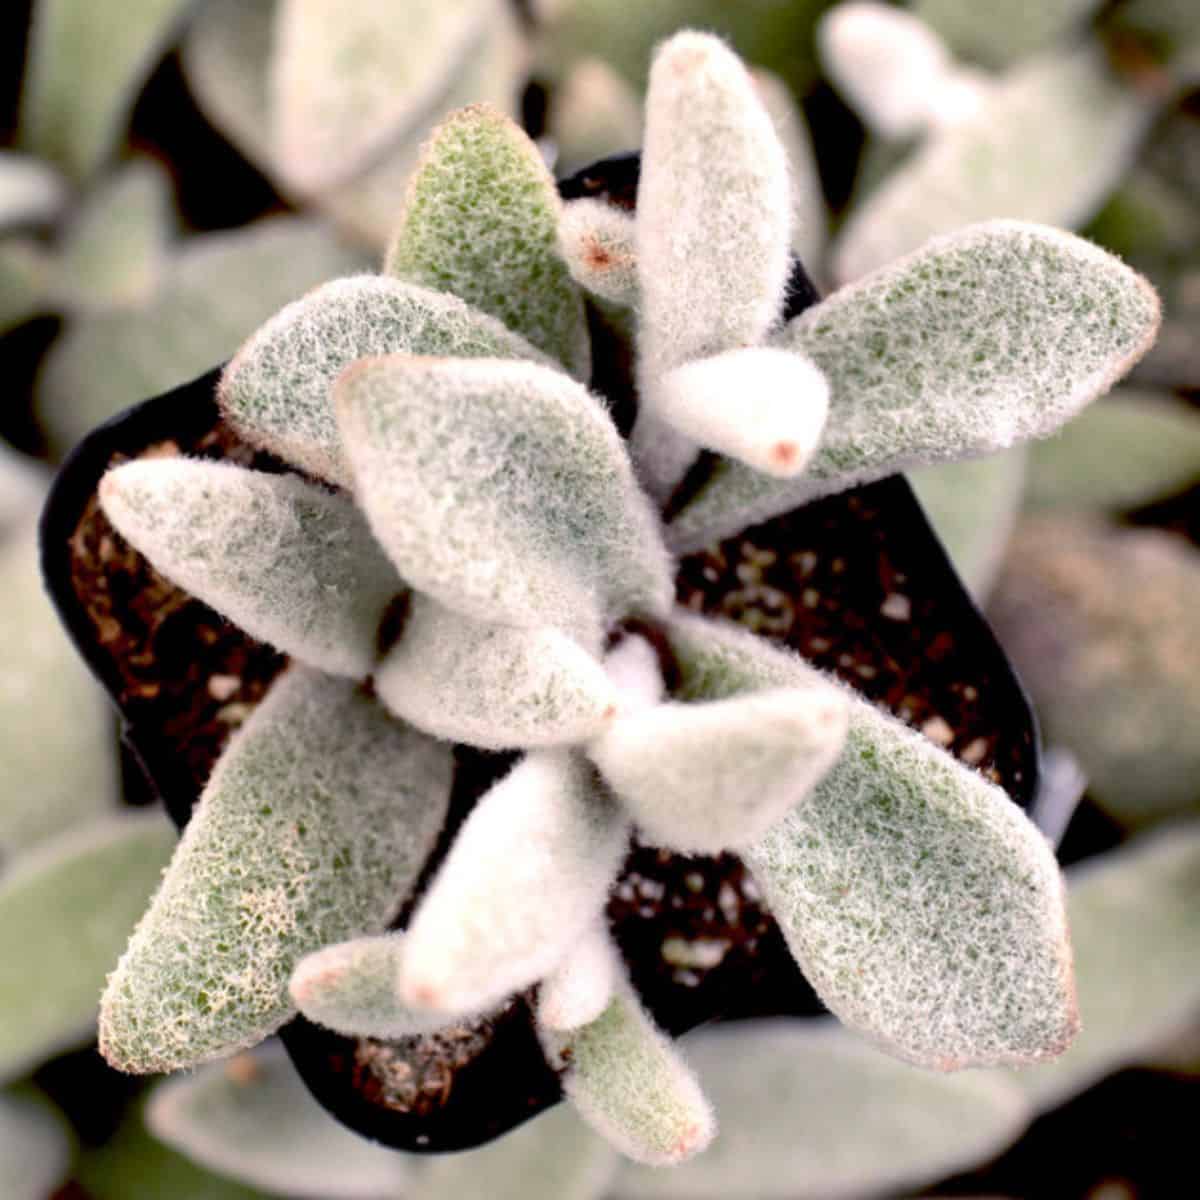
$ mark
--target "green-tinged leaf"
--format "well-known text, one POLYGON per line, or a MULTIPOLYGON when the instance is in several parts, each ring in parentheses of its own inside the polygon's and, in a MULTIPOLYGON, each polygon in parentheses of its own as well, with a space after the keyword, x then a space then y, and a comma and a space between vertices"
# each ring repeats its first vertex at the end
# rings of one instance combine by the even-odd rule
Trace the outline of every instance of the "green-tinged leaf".
POLYGON ((783 81, 772 73, 758 69, 752 71, 752 78, 760 99, 767 111, 786 154, 789 170, 793 210, 791 244, 791 252, 799 257, 812 276, 820 276, 823 270, 828 220, 812 136, 802 110, 783 81))
MULTIPOLYGON (((46 490, 49 474, 45 465, 16 451, 5 442, 0 441, 0 547, 9 533, 18 530, 23 520, 27 523, 35 510, 41 503, 46 490)), ((28 566, 36 570, 31 559, 28 566)))
POLYGON ((1200 1005, 1200 974, 1195 969, 1200 956, 1200 826, 1196 822, 1166 828, 1068 872, 1068 908, 1079 990, 1082 1030, 1072 1048, 1056 1062, 1013 1075, 1040 1109, 1049 1108, 1084 1090, 1107 1073, 1137 1061, 1191 1024, 1200 1005))
POLYGON ((1028 451, 1023 447, 1017 447, 989 457, 918 469, 909 475, 909 481, 963 582, 978 600, 987 596, 1001 565, 1008 539, 1014 528, 1021 505, 1026 478, 1028 451))
POLYGON ((585 289, 607 301, 626 307, 634 307, 638 298, 637 264, 634 233, 636 224, 630 214, 599 199, 581 198, 564 205, 558 231, 559 247, 572 277, 585 289))
POLYGON ((35 504, 28 506, 0 549, 0 709, 0 871, 24 849, 115 806, 119 795, 115 727, 107 700, 79 658, 44 592, 38 560, 35 504))
POLYGON ((481 43, 490 6, 487 0, 408 0, 400 20, 393 0, 347 0, 335 5, 316 0, 279 0, 269 87, 275 159, 285 180, 304 193, 322 191, 344 181, 385 152, 391 142, 430 111, 437 111, 451 80, 481 43))
POLYGON ((599 1200, 610 1195, 608 1188, 618 1169, 617 1152, 588 1128, 569 1106, 563 1105, 542 1114, 487 1146, 461 1153, 432 1157, 405 1200, 465 1200, 469 1197, 486 1196, 488 1200, 599 1200))
POLYGON ((632 611, 660 613, 670 606, 671 574, 655 516, 638 489, 622 441, 601 404, 568 376, 532 362, 393 356, 362 361, 342 375, 335 390, 338 420, 359 498, 375 535, 410 585, 481 621, 586 630, 632 611))
POLYGON ((1180 490, 1200 480, 1200 416, 1183 405, 1171 402, 1165 394, 1118 391, 1113 397, 1086 410, 1055 437, 1032 447, 1026 502, 1033 509, 1130 509, 1180 490))
POLYGON ((1018 530, 990 605, 991 616, 1034 701, 1047 739, 1072 749, 1087 775, 1089 795, 1126 823, 1138 824, 1200 802, 1200 605, 1200 554, 1170 534, 1149 530, 1114 530, 1089 521, 1060 517, 1028 522, 1018 530))
POLYGON ((616 803, 603 791, 588 763, 563 751, 541 751, 528 755, 481 799, 468 818, 409 925, 399 978, 402 1004, 447 1013, 473 1013, 485 1010, 551 972, 599 916, 627 845, 629 824, 616 803))
POLYGON ((566 1034, 541 1029, 542 1044, 552 1065, 563 1069, 563 1091, 586 1122, 626 1156, 651 1166, 673 1166, 703 1151, 715 1135, 715 1122, 711 1108, 691 1070, 671 1042, 652 1023, 629 986, 624 984, 598 1019, 566 1034))
POLYGON ((170 222, 171 186, 164 169, 148 157, 126 165, 90 192, 62 234, 56 266, 55 290, 65 306, 99 309, 143 304, 149 301, 165 267, 170 222))
POLYGON ((133 106, 135 97, 174 33, 191 0, 127 0, 118 10, 94 0, 39 0, 35 6, 21 118, 23 143, 32 151, 57 163, 76 179, 90 174, 113 147, 133 106))
POLYGON ((705 704, 666 704, 618 719, 587 751, 649 841, 683 852, 714 854, 751 844, 808 795, 838 758, 846 736, 848 704, 842 689, 814 681, 807 688, 774 689, 705 704))
MULTIPOLYGON (((1063 1052, 1078 1027, 1061 878, 1048 842, 1001 790, 875 706, 851 695, 845 753, 803 802, 742 853, 803 972, 835 1016, 898 1057, 936 1069, 1045 1060, 1063 1052)), ((749 635, 699 618, 678 618, 668 633, 682 667, 684 695, 717 693, 824 678, 802 661, 749 635)))
POLYGON ((590 374, 590 352, 582 299, 557 248, 557 226, 562 207, 553 180, 532 140, 510 118, 488 106, 474 105, 453 114, 432 134, 412 179, 385 264, 386 273, 403 280, 458 296, 477 309, 493 316, 583 380, 590 374))
POLYGON ((129 462, 106 473, 98 488, 103 511, 118 531, 167 578, 217 610, 255 638, 327 673, 360 678, 369 674, 378 656, 378 629, 388 605, 405 588, 351 500, 293 476, 268 474, 226 463, 159 457, 129 462))
POLYGON ((311 1021, 349 1036, 392 1039, 433 1032, 448 1025, 448 1018, 402 1005, 396 991, 404 940, 403 935, 389 934, 350 940, 325 947, 302 958, 291 976, 290 993, 299 1011, 311 1021))
POLYGON ((910 1188, 968 1169, 996 1154, 1020 1134, 1030 1115, 1019 1089, 996 1074, 937 1075, 891 1060, 847 1033, 833 1022, 777 1019, 713 1026, 686 1039, 686 1052, 713 1101, 720 1126, 710 1150, 694 1162, 668 1172, 626 1165, 613 1192, 624 1200, 719 1200, 753 1196, 755 1200, 850 1200, 910 1193, 910 1188))
POLYGON ((792 212, 787 156, 744 65, 724 43, 712 35, 684 31, 665 42, 656 54, 650 77, 635 233, 639 290, 638 376, 642 408, 633 436, 633 451, 653 492, 667 494, 694 458, 694 446, 674 431, 659 385, 664 373, 690 360, 757 344, 777 317, 788 275, 792 212))
POLYGON ((100 994, 106 977, 157 882, 175 841, 173 830, 159 813, 114 815, 90 820, 44 843, 0 876, 0 1079, 14 1079, 47 1057, 86 1042, 93 1034, 100 994))
POLYGON ((33 238, 11 237, 0 240, 0 335, 31 318, 42 314, 52 307, 51 284, 53 274, 52 257, 43 245, 33 238))
POLYGON ((1001 67, 1018 61, 1035 52, 1052 48, 1055 42, 1083 24, 1094 9, 1100 7, 1100 0, 1009 0, 1003 5, 965 3, 961 0, 915 0, 913 11, 915 16, 926 22, 944 38, 956 52, 991 67, 1001 67))
POLYGON ((930 138, 867 199, 844 224, 833 250, 833 275, 838 282, 852 281, 916 249, 929 238, 977 221, 1005 217, 1071 228, 1091 217, 1126 170, 1153 114, 1155 103, 1118 78, 1098 47, 1086 42, 1081 48, 1032 60, 1003 78, 971 119, 930 138))
POLYGON ((642 115, 638 95, 631 85, 600 58, 587 57, 575 64, 552 96, 547 125, 557 151, 555 167, 559 177, 568 176, 598 160, 641 145, 642 115))
POLYGON ((73 1152, 72 1139, 64 1119, 35 1093, 0 1093, 0 1176, 3 1180, 5 1200, 46 1200, 66 1178, 73 1152))
POLYGON ((61 176, 50 166, 30 156, 0 149, 0 233, 24 226, 49 224, 59 216, 67 201, 67 189, 61 176))
POLYGON ((298 1200, 371 1200, 409 1195, 407 1188, 413 1174, 410 1158, 353 1133, 323 1110, 300 1079, 281 1045, 273 1041, 224 1063, 210 1064, 192 1074, 178 1076, 157 1086, 146 1103, 146 1124, 155 1137, 196 1163, 235 1180, 298 1200))
POLYGON ((364 357, 392 354, 453 356, 457 358, 489 356, 541 359, 540 353, 493 318, 474 310, 458 298, 379 276, 361 275, 328 283, 280 311, 247 341, 222 376, 219 396, 225 416, 245 438, 320 477, 348 486, 352 478, 338 429, 332 395, 333 381, 346 366, 364 357))
POLYGON ((236 231, 200 235, 187 240, 166 265, 158 288, 146 306, 133 310, 98 314, 75 321, 51 349, 38 380, 36 401, 42 423, 56 449, 65 450, 90 429, 135 402, 186 382, 231 356, 242 341, 279 308, 322 281, 362 267, 361 256, 336 240, 326 224, 304 218, 271 218, 236 231))
POLYGON ((101 1146, 84 1150, 74 1168, 73 1177, 85 1190, 90 1200, 191 1200, 277 1200, 266 1193, 209 1173, 155 1139, 144 1127, 142 1113, 139 1105, 129 1115, 113 1137, 101 1146))
POLYGON ((412 597, 401 638, 381 664, 373 680, 380 699, 399 716, 436 737, 492 749, 510 749, 581 742, 601 732, 617 712, 618 696, 599 661, 573 638, 553 628, 521 629, 473 620, 419 594, 412 597))
POLYGON ((379 933, 406 897, 441 829, 452 773, 449 748, 395 721, 352 684, 294 666, 276 684, 220 758, 155 897, 109 981, 100 1012, 101 1049, 112 1065, 140 1074, 191 1066, 254 1044, 274 1031, 295 1011, 286 988, 300 957, 324 945, 363 933, 379 933))
POLYGON ((598 1019, 613 999, 619 978, 617 954, 604 920, 600 920, 578 939, 562 961, 540 984, 536 1020, 544 1030, 566 1032, 577 1029, 598 1019))
POLYGON ((1117 259, 1090 243, 1056 229, 1010 221, 991 221, 932 241, 921 250, 812 306, 785 327, 776 343, 809 356, 824 373, 830 386, 830 411, 822 443, 803 478, 776 481, 737 463, 724 463, 669 527, 675 549, 695 548, 814 498, 920 465, 988 455, 1024 441, 1049 435, 1107 389, 1143 355, 1157 332, 1160 306, 1151 285, 1117 259))

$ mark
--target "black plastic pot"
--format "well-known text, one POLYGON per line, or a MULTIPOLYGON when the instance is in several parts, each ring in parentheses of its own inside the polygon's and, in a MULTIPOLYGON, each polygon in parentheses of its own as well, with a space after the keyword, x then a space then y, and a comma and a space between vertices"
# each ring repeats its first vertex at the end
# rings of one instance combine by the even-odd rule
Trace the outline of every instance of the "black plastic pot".
MULTIPOLYGON (((1017 804, 1028 807, 1037 785, 1038 734, 1026 696, 991 630, 964 589, 905 480, 897 476, 804 506, 681 562, 679 598, 705 611, 743 617, 918 726, 938 717, 952 736, 950 750, 993 774, 1017 804), (736 571, 749 545, 766 566, 756 594, 736 571), (880 613, 886 598, 902 591, 909 616, 902 620, 880 613)), ((56 479, 41 520, 42 566, 48 590, 76 645, 119 709, 124 739, 153 790, 182 829, 228 732, 214 716, 233 702, 244 716, 286 664, 286 658, 245 636, 199 602, 160 580, 106 523, 96 501, 99 479, 113 463, 151 453, 175 452, 229 458, 272 471, 286 466, 243 445, 223 424, 213 396, 219 368, 172 392, 143 402, 94 431, 72 452, 56 479)), ((746 888, 737 858, 677 858, 650 847, 635 846, 609 910, 610 923, 641 995, 660 1025, 675 1035, 711 1019, 822 1011, 769 916, 746 888), (721 937, 731 948, 712 969, 683 971, 662 959, 661 946, 666 937, 721 937)), ((297 1017, 280 1034, 314 1096, 335 1116, 366 1136, 408 1151, 449 1151, 477 1145, 502 1133, 560 1099, 559 1081, 543 1060, 524 998, 517 998, 480 1039, 426 1046, 430 1071, 445 1078, 417 1103, 398 1098, 394 1044, 339 1036, 297 1017)), ((513 760, 459 746, 451 816, 426 880, 479 795, 513 760)), ((592 166, 561 186, 567 195, 636 194, 636 155, 592 166)), ((788 315, 811 304, 817 295, 797 263, 788 315)), ((593 330, 602 346, 605 329, 593 312, 593 330)))

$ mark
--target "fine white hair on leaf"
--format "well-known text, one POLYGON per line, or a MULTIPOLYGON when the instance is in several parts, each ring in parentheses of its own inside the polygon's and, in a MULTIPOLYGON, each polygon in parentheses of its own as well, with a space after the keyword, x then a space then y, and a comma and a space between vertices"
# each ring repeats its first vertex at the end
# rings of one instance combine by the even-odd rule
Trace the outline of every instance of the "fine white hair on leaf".
POLYGON ((222 375, 217 395, 225 418, 244 439, 317 477, 348 487, 352 479, 343 452, 332 401, 333 381, 346 366, 364 357, 399 353, 464 357, 507 357, 547 362, 551 361, 496 319, 475 310, 454 296, 382 276, 362 275, 333 280, 282 309, 244 344, 222 375))
POLYGON ((221 755, 156 893, 107 985, 100 1014, 100 1051, 120 1071, 148 1073, 189 1067, 260 1042, 294 1014, 288 984, 295 965, 305 954, 354 935, 382 932, 413 885, 443 825, 453 775, 450 748, 398 722, 352 683, 293 666, 278 681, 221 755))
POLYGON ((658 382, 657 403, 660 417, 702 447, 736 459, 758 471, 783 479, 800 475, 817 448, 829 409, 829 387, 823 372, 806 356, 789 350, 761 347, 750 347, 690 361, 667 372, 658 382))
POLYGON ((432 134, 410 181, 398 227, 385 259, 385 273, 434 289, 455 294, 474 307, 493 316, 561 364, 575 377, 585 381, 590 376, 590 348, 583 302, 559 250, 557 228, 563 205, 553 180, 534 142, 510 117, 487 105, 475 104, 451 114, 432 134))
POLYGON ((558 966, 542 981, 538 996, 537 1019, 542 1029, 564 1032, 586 1025, 599 1018, 613 998, 619 972, 615 949, 603 920, 598 922, 581 937, 558 966))
POLYGON ((812 358, 830 383, 830 409, 822 441, 803 478, 779 481, 736 462, 724 462, 668 528, 669 540, 676 551, 690 550, 814 499, 915 466, 987 455, 1021 442, 1050 435, 1127 372, 1153 343, 1160 321, 1160 303, 1151 285, 1117 258, 1082 238, 1043 226, 1005 220, 983 223, 934 240, 917 252, 833 294, 789 322, 775 343, 812 358))
POLYGON ((583 758, 564 751, 537 751, 527 756, 476 804, 411 921, 399 974, 398 994, 405 1005, 450 1014, 480 1012, 539 980, 555 968, 599 916, 628 842, 628 821, 583 758))
MULTIPOLYGON (((936 1069, 1038 1062, 1065 1051, 1079 1026, 1061 875, 1046 839, 1001 790, 917 733, 847 690, 850 723, 844 752, 811 794, 755 843, 741 851, 794 955, 824 1003, 840 1020, 901 1059, 936 1069)), ((749 634, 702 618, 679 617, 668 632, 682 669, 684 696, 725 695, 823 678, 813 667, 749 634)))
POLYGON ((412 598, 402 635, 378 668, 374 681, 378 697, 397 715, 436 737, 495 750, 546 746, 583 741, 600 733, 616 714, 619 696, 598 658, 565 633, 553 628, 525 629, 482 622, 464 616, 419 593, 412 598))
POLYGON ((778 317, 788 275, 792 209, 787 156, 745 66, 718 37, 686 30, 665 41, 657 51, 650 71, 636 226, 639 295, 638 386, 644 413, 633 435, 634 455, 653 494, 666 493, 690 460, 657 414, 657 384, 663 373, 683 362, 758 343, 778 317))
POLYGON ((290 996, 301 1013, 313 1022, 346 1035, 379 1038, 397 1038, 434 1032, 449 1023, 447 1017, 405 1007, 396 996, 396 981, 405 935, 393 933, 358 938, 328 946, 303 957, 293 971, 289 986, 290 996))
POLYGON ((652 645, 641 635, 632 634, 622 639, 605 657, 603 666, 616 687, 621 699, 621 706, 626 712, 642 710, 658 704, 662 699, 665 687, 657 654, 652 645))
POLYGON ((629 1158, 648 1165, 673 1166, 703 1151, 716 1133, 716 1120, 695 1076, 675 1046, 655 1027, 626 981, 619 982, 617 992, 599 1017, 586 1025, 564 1033, 541 1027, 542 1044, 551 1065, 563 1070, 562 1088, 586 1122, 629 1158))
POLYGON ((686 853, 719 853, 753 843, 790 810, 805 800, 838 758, 847 734, 848 702, 842 689, 813 679, 807 686, 776 689, 701 704, 666 704, 619 719, 588 748, 588 753, 638 826, 652 842, 686 853))
POLYGON ((627 307, 636 306, 638 294, 637 256, 635 242, 635 220, 632 215, 600 199, 585 197, 571 201, 564 205, 558 228, 559 246, 572 276, 582 287, 605 300, 627 307))
POLYGON ((549 625, 570 630, 635 612, 660 614, 668 609, 674 589, 657 519, 636 483, 622 441, 604 408, 584 387, 560 372, 530 363, 394 356, 361 361, 339 378, 336 399, 340 428, 354 469, 356 494, 377 538, 407 581, 454 609, 484 621, 534 627, 549 625))
POLYGON ((257 638, 310 665, 333 674, 364 678, 374 666, 379 623, 390 603, 405 587, 372 536, 365 520, 351 501, 292 475, 268 474, 229 464, 174 457, 136 460, 109 470, 98 487, 102 508, 114 527, 165 576, 257 638))

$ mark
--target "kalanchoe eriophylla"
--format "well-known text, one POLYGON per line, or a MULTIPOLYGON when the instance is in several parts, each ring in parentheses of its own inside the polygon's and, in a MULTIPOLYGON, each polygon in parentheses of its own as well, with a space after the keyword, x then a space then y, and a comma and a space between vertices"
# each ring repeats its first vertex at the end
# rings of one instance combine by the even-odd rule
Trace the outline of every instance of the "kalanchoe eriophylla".
POLYGON ((986 454, 1054 430, 1119 377, 1154 339, 1158 302, 1144 281, 1092 245, 1049 228, 998 221, 940 239, 781 324, 793 210, 785 155, 744 67, 717 38, 684 32, 660 46, 650 75, 642 181, 635 216, 586 200, 563 204, 528 137, 486 107, 455 113, 430 140, 415 176, 383 274, 335 281, 288 307, 248 341, 219 386, 224 419, 245 439, 295 467, 291 475, 161 456, 112 468, 100 487, 107 518, 158 570, 294 660, 228 747, 102 1002, 101 1045, 110 1062, 130 1071, 177 1070, 257 1043, 297 1012, 349 1035, 394 1038, 486 1018, 532 987, 543 1050, 580 1113, 627 1154, 649 1163, 676 1163, 709 1143, 714 1119, 688 1066, 641 1008, 602 917, 633 831, 673 852, 741 854, 820 998, 847 1024, 906 1061, 940 1069, 1050 1059, 1068 1045, 1077 1023, 1061 878, 1046 840, 996 785, 788 651, 673 605, 673 554, 805 502, 916 465, 986 454), (625 313, 635 333, 640 410, 628 450, 600 397, 588 391, 588 335, 580 284, 625 313), (445 817, 454 742, 524 754, 474 807, 400 932, 386 931, 417 882, 445 817), (705 448, 716 467, 664 523, 658 509, 705 448))

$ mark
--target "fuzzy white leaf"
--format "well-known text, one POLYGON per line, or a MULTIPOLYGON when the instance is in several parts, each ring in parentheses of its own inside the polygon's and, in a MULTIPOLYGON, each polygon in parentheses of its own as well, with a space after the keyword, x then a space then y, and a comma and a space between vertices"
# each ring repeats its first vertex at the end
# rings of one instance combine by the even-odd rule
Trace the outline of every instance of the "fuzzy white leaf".
POLYGON ((605 669, 620 694, 623 708, 628 712, 649 708, 662 702, 665 687, 657 652, 645 638, 637 635, 628 635, 607 654, 604 661, 605 669))
POLYGON ((934 240, 914 254, 838 292, 798 316, 778 335, 778 344, 809 356, 824 373, 830 385, 830 411, 822 443, 802 479, 776 481, 736 463, 724 463, 669 528, 674 549, 692 549, 815 498, 919 465, 985 455, 1051 433, 1106 390, 1146 352, 1158 329, 1159 300, 1146 280, 1097 246, 1059 230, 1009 221, 993 221, 934 240))
POLYGON ((393 0, 346 0, 333 6, 324 0, 281 0, 277 13, 270 82, 275 158, 286 180, 303 193, 319 192, 344 181, 387 149, 389 143, 426 113, 440 107, 441 96, 482 39, 489 8, 488 0, 408 0, 401 20, 393 0))
POLYGON ((656 492, 667 491, 690 459, 659 413, 657 387, 664 372, 689 360, 758 343, 778 315, 788 274, 792 210, 786 154, 743 64, 721 40, 711 35, 683 31, 668 40, 658 49, 650 74, 636 229, 640 307, 638 387, 645 415, 634 434, 634 453, 656 492))
POLYGON ((254 1044, 282 1025, 295 1012, 287 988, 293 968, 303 955, 349 936, 382 931, 415 881, 439 833, 447 807, 452 771, 449 748, 401 724, 349 683, 296 666, 280 678, 220 758, 153 901, 109 981, 101 1010, 101 1050, 114 1066, 139 1074, 191 1066, 254 1044))
POLYGON ((362 937, 324 947, 302 958, 293 972, 289 986, 290 996, 301 1013, 313 1022, 352 1037, 399 1038, 432 1032, 447 1025, 447 1017, 407 1007, 398 1000, 396 987, 404 940, 403 934, 385 934, 372 937, 362 937))
POLYGON ((410 182, 394 238, 385 259, 385 273, 415 284, 456 295, 478 310, 492 315, 585 382, 590 373, 590 350, 583 302, 557 246, 558 222, 563 206, 552 178, 531 138, 510 118, 487 105, 473 105, 450 115, 433 133, 410 182))
POLYGON ((34 152, 59 164, 74 177, 88 176, 112 148, 133 106, 136 95, 168 43, 191 0, 128 0, 117 10, 93 0, 39 0, 35 7, 21 116, 22 140, 34 152))
MULTIPOLYGON (((967 1066, 1041 1061, 1062 1053, 1078 1028, 1061 877, 1048 842, 1001 790, 880 709, 849 693, 850 715, 845 752, 808 797, 743 854, 805 975, 834 1014, 893 1054, 919 1065, 948 1070, 967 1066)), ((695 618, 679 618, 669 631, 684 673, 684 692, 709 693, 824 678, 800 660, 745 633, 695 618)))
POLYGON ((573 278, 590 292, 612 303, 631 308, 637 303, 638 287, 634 218, 628 213, 599 199, 581 198, 567 203, 563 208, 558 230, 559 246, 573 278))
POLYGON ((685 1039, 688 1056, 712 1101, 721 1125, 711 1147, 698 1159, 669 1172, 626 1164, 613 1193, 623 1200, 726 1200, 750 1196, 757 1200, 861 1200, 865 1197, 911 1195, 917 1186, 971 1168, 997 1154, 1021 1133, 1031 1114, 1016 1084, 996 1073, 933 1074, 895 1061, 866 1045, 831 1020, 772 1019, 711 1026, 685 1039))
POLYGON ((802 473, 816 449, 828 415, 830 386, 819 368, 804 355, 781 349, 750 347, 690 361, 667 372, 657 384, 657 407, 661 418, 702 447, 735 458, 756 470, 778 478, 792 478, 802 473))
POLYGON ((600 159, 641 145, 642 115, 639 98, 632 86, 601 58, 588 57, 574 64, 561 86, 554 90, 547 120, 548 131, 554 142, 558 155, 555 165, 560 177, 569 175, 600 159))
POLYGON ((485 1146, 455 1154, 431 1156, 405 1200, 465 1200, 483 1196, 490 1200, 603 1200, 620 1164, 616 1152, 583 1123, 569 1105, 562 1105, 540 1115, 485 1146))
POLYGON ((599 787, 590 764, 561 750, 532 753, 483 796, 467 820, 410 924, 399 977, 399 997, 405 1005, 453 1014, 482 1011, 541 978, 557 966, 599 915, 627 845, 628 823, 613 800, 599 787))
POLYGON ((657 1166, 675 1165, 703 1151, 716 1133, 715 1118, 696 1078, 672 1043, 655 1027, 628 985, 624 984, 597 1020, 566 1034, 540 1029, 544 1049, 551 1064, 564 1069, 562 1088, 583 1118, 616 1148, 635 1161, 657 1166))
POLYGON ((7 150, 0 150, 0 233, 24 226, 48 224, 57 218, 67 202, 67 191, 64 181, 53 168, 33 157, 7 150))
POLYGON ((332 674, 361 678, 370 672, 377 658, 378 629, 388 605, 405 588, 352 501, 291 475, 273 475, 219 462, 160 457, 129 462, 111 470, 102 478, 98 491, 103 510, 116 529, 165 576, 255 637, 310 665, 332 674))
POLYGON ((541 360, 543 355, 495 319, 475 311, 455 297, 383 277, 364 275, 328 282, 282 310, 247 341, 222 376, 219 397, 225 417, 245 439, 322 478, 346 486, 351 482, 334 411, 331 388, 340 371, 360 358, 389 354, 514 357, 541 360))
POLYGON ((547 1031, 565 1032, 579 1028, 599 1018, 613 998, 619 975, 616 952, 605 924, 601 921, 580 937, 564 959, 542 982, 538 996, 537 1018, 539 1025, 547 1031))
POLYGON ((833 251, 833 272, 836 282, 852 281, 918 248, 929 238, 975 222, 1002 217, 1075 228, 1091 216, 1126 169, 1154 112, 1154 103, 1114 73, 1099 46, 1091 38, 1079 48, 1030 61, 1000 81, 972 118, 931 138, 853 213, 841 230, 833 251))
POLYGON ((412 597, 401 639, 386 656, 375 675, 376 694, 394 713, 436 737, 492 749, 512 749, 583 741, 601 732, 616 714, 618 695, 598 659, 567 635, 553 628, 523 629, 475 621, 419 594, 412 597))
POLYGON ((47 840, 5 870, 0 879, 0 1082, 17 1078, 47 1058, 89 1041, 94 1035, 99 998, 107 975, 153 890, 176 842, 173 829, 160 813, 113 814, 80 821, 73 829, 47 840))
POLYGON ((55 1193, 68 1174, 72 1157, 72 1139, 65 1120, 45 1101, 31 1090, 31 1094, 0 1093, 0 1176, 4 1181, 6 1200, 42 1200, 55 1193))
POLYGON ((601 404, 565 374, 531 363, 394 356, 359 362, 341 376, 335 390, 339 424, 354 475, 356 493, 377 538, 406 580, 454 609, 487 622, 579 629, 634 611, 661 613, 669 606, 673 589, 656 519, 636 484, 622 442, 601 404))
MULTIPOLYGON (((0 543, 23 524, 28 526, 34 512, 40 505, 44 497, 49 479, 49 472, 44 464, 13 449, 5 442, 0 442, 0 543)), ((29 558, 29 571, 36 573, 35 561, 29 558)))
POLYGON ((193 1073, 176 1076, 153 1088, 144 1117, 153 1135, 197 1163, 219 1173, 294 1200, 378 1200, 385 1196, 406 1196, 413 1176, 412 1159, 351 1132, 322 1109, 293 1067, 282 1045, 272 1041, 223 1063, 210 1064, 193 1073))
POLYGON ((667 704, 617 720, 587 751, 649 841, 683 852, 714 854, 750 845, 807 796, 839 757, 846 736, 848 707, 845 694, 835 686, 816 683, 804 688, 777 689, 703 704, 667 704))

